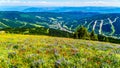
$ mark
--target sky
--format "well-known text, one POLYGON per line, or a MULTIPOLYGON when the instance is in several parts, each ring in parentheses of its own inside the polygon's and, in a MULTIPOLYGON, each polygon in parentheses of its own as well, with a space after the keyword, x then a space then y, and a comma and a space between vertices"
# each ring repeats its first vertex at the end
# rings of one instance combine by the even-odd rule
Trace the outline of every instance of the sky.
POLYGON ((81 6, 111 6, 120 7, 120 0, 0 0, 0 6, 72 6, 76 7, 81 6))

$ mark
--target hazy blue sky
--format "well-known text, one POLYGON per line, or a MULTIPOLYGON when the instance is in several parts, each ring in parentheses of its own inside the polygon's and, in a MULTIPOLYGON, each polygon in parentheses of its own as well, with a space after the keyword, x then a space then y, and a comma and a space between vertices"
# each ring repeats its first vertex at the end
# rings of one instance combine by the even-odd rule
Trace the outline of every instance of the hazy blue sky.
POLYGON ((7 6, 119 6, 120 8, 120 0, 0 0, 0 5, 7 6))

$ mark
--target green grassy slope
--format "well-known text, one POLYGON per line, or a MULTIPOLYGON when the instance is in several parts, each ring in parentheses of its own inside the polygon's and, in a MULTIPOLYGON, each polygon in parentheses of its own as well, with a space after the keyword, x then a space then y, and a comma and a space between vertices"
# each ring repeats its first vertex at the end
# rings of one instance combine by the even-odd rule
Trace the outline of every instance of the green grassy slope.
POLYGON ((1 34, 0 37, 0 67, 3 68, 17 68, 15 67, 22 68, 60 68, 77 68, 75 67, 82 68, 119 68, 120 66, 120 46, 119 44, 115 44, 100 42, 94 41, 78 40, 67 38, 62 38, 46 36, 41 35, 41 36, 28 35, 10 34, 1 34))

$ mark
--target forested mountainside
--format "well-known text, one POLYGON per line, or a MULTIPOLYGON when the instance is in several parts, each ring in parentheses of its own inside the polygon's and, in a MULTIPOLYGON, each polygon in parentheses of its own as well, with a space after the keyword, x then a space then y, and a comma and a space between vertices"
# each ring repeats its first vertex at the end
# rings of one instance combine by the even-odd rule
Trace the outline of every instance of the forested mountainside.
POLYGON ((20 28, 25 27, 44 27, 58 29, 70 32, 75 30, 75 28, 79 25, 76 25, 81 18, 89 17, 99 14, 97 13, 91 13, 75 12, 63 12, 59 13, 45 12, 28 12, 30 13, 18 12, 13 11, 9 12, 11 11, 7 12, 9 11, 6 12, 2 11, 4 12, 0 12, 0 25, 1 25, 0 27, 3 28, 10 27, 14 28, 16 27, 20 28))
POLYGON ((70 32, 70 33, 74 32, 77 28, 78 27, 81 25, 85 26, 89 31, 95 30, 94 31, 96 32, 94 33, 110 36, 120 37, 120 29, 119 31, 120 27, 119 28, 120 24, 120 14, 118 13, 109 13, 103 14, 99 13, 83 12, 61 12, 57 13, 53 12, 19 12, 11 11, 7 12, 9 11, 4 12, 6 11, 1 11, 0 14, 0 26, 1 30, 3 28, 22 28, 26 27, 24 28, 35 27, 43 27, 47 28, 58 29, 64 31, 70 32))
POLYGON ((97 33, 99 34, 103 34, 109 36, 115 36, 119 37, 120 35, 120 26, 119 28, 120 24, 120 14, 116 13, 112 13, 114 14, 101 14, 96 16, 85 18, 79 21, 79 22, 83 23, 81 24, 88 28, 89 31, 93 30, 97 33))

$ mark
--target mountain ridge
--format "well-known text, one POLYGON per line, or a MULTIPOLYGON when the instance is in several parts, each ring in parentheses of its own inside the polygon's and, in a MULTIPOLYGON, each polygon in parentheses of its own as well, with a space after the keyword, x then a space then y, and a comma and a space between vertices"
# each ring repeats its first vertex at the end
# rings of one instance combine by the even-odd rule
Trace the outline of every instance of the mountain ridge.
POLYGON ((1 11, 14 11, 27 12, 66 12, 77 11, 88 12, 92 12, 105 13, 120 13, 120 7, 97 7, 87 6, 81 7, 83 6, 79 7, 41 7, 33 6, 35 7, 28 6, 0 6, 1 7, 0 10, 1 11))

